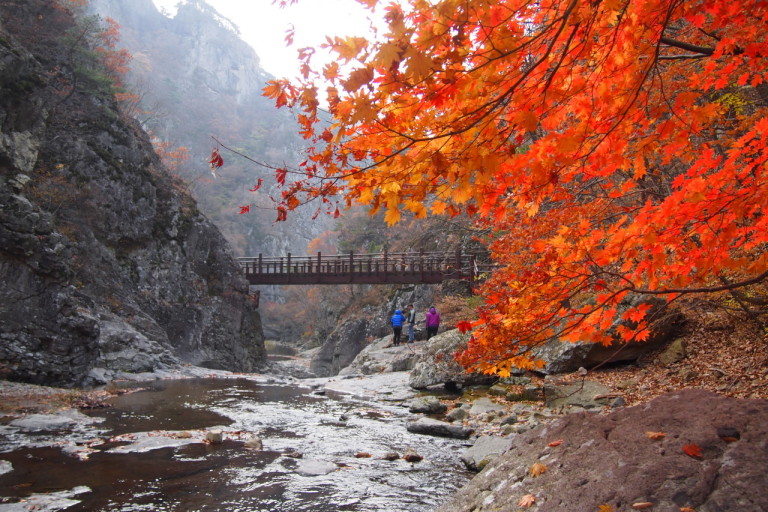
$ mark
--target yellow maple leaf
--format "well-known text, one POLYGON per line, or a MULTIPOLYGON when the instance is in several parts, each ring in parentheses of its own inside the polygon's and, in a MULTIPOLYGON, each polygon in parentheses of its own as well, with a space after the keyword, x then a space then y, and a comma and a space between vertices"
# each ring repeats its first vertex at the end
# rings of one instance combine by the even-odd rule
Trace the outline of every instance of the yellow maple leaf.
POLYGON ((385 215, 385 221, 387 225, 391 226, 395 224, 400 220, 401 216, 400 211, 396 208, 387 208, 385 215))
POLYGON ((537 462, 533 464, 529 470, 529 474, 533 477, 537 477, 541 475, 548 470, 547 466, 539 462, 537 462))
POLYGON ((598 507, 598 511, 596 512, 614 512, 614 511, 613 507, 609 504, 603 504, 598 507))

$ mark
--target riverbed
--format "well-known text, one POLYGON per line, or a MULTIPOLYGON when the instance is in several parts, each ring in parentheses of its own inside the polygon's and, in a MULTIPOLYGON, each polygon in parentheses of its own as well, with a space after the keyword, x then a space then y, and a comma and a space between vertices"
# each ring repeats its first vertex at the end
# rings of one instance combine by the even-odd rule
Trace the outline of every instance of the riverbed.
POLYGON ((106 511, 266 511, 274 512, 389 511, 432 511, 472 476, 458 459, 465 446, 463 441, 408 433, 406 423, 411 416, 406 406, 414 394, 406 386, 407 374, 397 373, 379 376, 304 381, 252 375, 150 381, 126 385, 132 390, 109 399, 110 407, 87 411, 61 411, 56 418, 35 415, 4 421, 0 428, 0 480, 0 512, 29 510, 106 511), (409 462, 401 457, 409 450, 424 458, 418 462, 409 462))

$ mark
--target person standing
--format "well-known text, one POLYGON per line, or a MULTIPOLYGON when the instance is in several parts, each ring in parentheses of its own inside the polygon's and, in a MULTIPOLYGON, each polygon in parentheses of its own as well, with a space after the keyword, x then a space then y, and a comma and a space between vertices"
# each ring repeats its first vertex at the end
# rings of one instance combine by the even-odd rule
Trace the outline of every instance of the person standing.
POLYGON ((415 335, 415 322, 416 312, 412 303, 407 306, 407 313, 408 335, 408 343, 414 343, 415 335))
POLYGON ((440 314, 436 310, 435 306, 431 306, 426 316, 426 323, 427 339, 429 339, 433 336, 437 334, 440 323, 440 314))
POLYGON ((397 347, 400 343, 400 339, 402 334, 402 327, 406 320, 405 316, 402 314, 401 310, 397 309, 392 317, 391 322, 393 330, 393 345, 397 347))

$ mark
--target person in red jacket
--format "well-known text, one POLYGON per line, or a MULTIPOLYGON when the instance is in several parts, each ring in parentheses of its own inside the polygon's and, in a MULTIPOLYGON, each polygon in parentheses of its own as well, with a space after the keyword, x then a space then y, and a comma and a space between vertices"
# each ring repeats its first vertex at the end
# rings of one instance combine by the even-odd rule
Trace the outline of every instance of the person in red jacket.
POLYGON ((431 306, 426 316, 426 323, 427 339, 429 339, 433 336, 437 334, 440 323, 440 314, 436 310, 435 306, 431 306))

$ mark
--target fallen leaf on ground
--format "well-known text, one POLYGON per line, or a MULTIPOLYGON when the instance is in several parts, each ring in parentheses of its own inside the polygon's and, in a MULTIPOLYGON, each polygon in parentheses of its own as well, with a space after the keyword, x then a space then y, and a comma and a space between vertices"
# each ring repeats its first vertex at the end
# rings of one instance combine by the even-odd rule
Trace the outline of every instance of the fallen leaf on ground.
POLYGON ((529 470, 530 475, 533 477, 537 477, 547 471, 547 466, 541 463, 537 462, 533 464, 529 470))
POLYGON ((529 494, 524 496, 519 500, 518 505, 520 507, 528 508, 532 506, 535 502, 535 496, 531 494, 529 494))
POLYGON ((562 444, 563 442, 563 440, 561 439, 559 440, 553 441, 549 443, 548 444, 549 447, 556 447, 562 444))
POLYGON ((649 431, 645 432, 645 436, 653 440, 658 440, 663 438, 667 435, 666 434, 662 432, 658 432, 649 431))
POLYGON ((613 507, 609 504, 602 504, 604 505, 600 505, 597 512, 614 512, 614 511, 613 507))
POLYGON ((654 503, 650 502, 638 502, 633 504, 632 504, 631 508, 635 510, 641 510, 648 509, 654 506, 654 503))
POLYGON ((690 443, 682 447, 683 452, 687 455, 691 457, 698 458, 702 457, 701 447, 694 443, 690 443))

